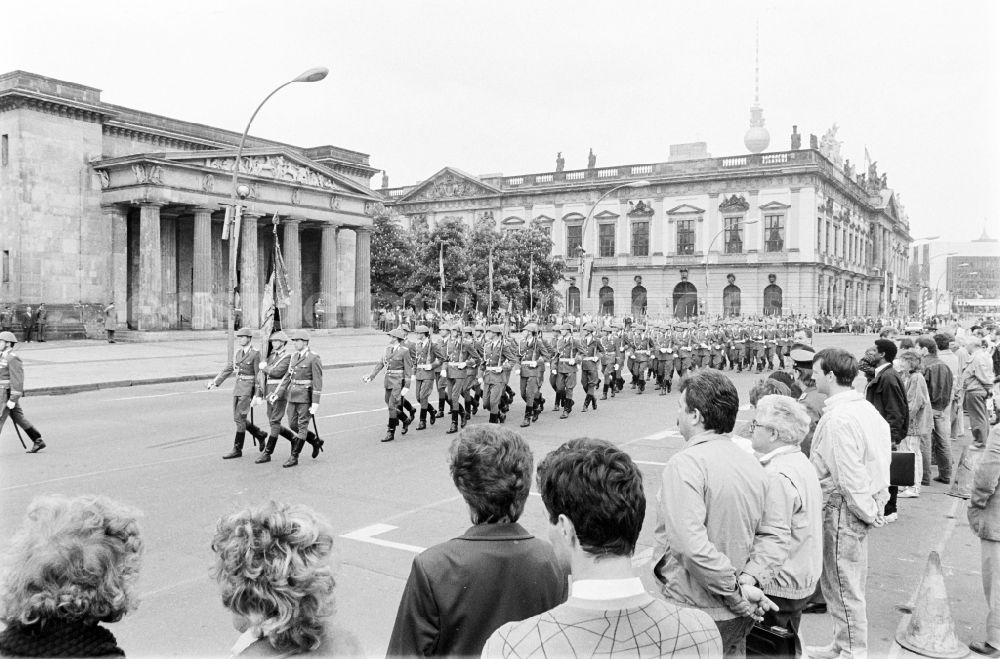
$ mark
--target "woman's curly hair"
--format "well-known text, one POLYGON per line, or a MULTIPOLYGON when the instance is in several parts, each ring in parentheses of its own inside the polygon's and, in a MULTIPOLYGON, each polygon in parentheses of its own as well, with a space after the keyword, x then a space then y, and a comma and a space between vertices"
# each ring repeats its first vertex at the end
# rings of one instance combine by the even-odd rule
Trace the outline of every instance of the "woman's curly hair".
POLYGON ((271 502, 229 514, 220 519, 212 544, 216 557, 213 573, 220 586, 222 602, 229 610, 247 620, 250 625, 260 630, 277 651, 305 651, 317 649, 323 641, 324 629, 322 618, 333 614, 333 592, 335 583, 331 558, 333 543, 332 531, 326 521, 308 507, 271 502))
POLYGON ((0 589, 0 617, 5 623, 27 625, 52 619, 92 623, 117 621, 139 604, 133 588, 138 575, 143 544, 137 519, 141 514, 136 510, 103 496, 68 497, 53 495, 36 497, 29 506, 24 523, 13 537, 5 559, 5 568, 0 589))

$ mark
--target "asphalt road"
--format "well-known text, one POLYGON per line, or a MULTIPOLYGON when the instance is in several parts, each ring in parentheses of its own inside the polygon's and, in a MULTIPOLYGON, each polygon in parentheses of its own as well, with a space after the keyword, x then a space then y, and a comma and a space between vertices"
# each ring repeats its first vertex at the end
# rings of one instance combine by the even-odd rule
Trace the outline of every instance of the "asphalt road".
MULTIPOLYGON (((26 413, 42 430, 49 447, 37 455, 24 455, 8 423, 0 438, 0 528, 8 532, 19 524, 28 503, 36 495, 98 493, 118 498, 142 510, 146 549, 140 583, 142 605, 112 629, 130 656, 225 656, 237 636, 209 575, 213 531, 218 517, 239 507, 270 499, 308 504, 330 519, 338 539, 338 621, 356 632, 369 656, 383 655, 414 552, 462 533, 469 525, 467 512, 448 475, 446 456, 451 439, 442 420, 426 431, 410 433, 389 444, 380 443, 386 420, 379 382, 365 385, 361 380, 368 368, 329 370, 318 422, 327 450, 315 461, 306 456, 295 469, 281 469, 289 444, 281 443, 271 464, 254 465, 255 449, 245 450, 243 459, 222 461, 220 456, 231 447, 232 430, 229 389, 206 392, 200 382, 95 391, 62 397, 36 397, 25 400, 26 413)), ((909 602, 930 549, 942 548, 960 634, 967 640, 982 633, 978 548, 965 524, 963 507, 936 484, 919 499, 901 501, 901 521, 872 534, 869 609, 873 657, 887 654, 900 614, 896 608, 909 602)), ((677 393, 662 398, 650 390, 640 397, 626 387, 624 395, 600 404, 598 412, 578 413, 563 421, 548 407, 538 424, 523 432, 538 460, 567 439, 584 436, 606 438, 627 449, 643 470, 649 505, 636 562, 645 574, 655 520, 655 498, 662 464, 683 445, 676 428, 677 393)), ((521 522, 530 530, 545 538, 548 526, 540 499, 532 495, 521 522)), ((829 641, 829 616, 809 616, 804 631, 810 644, 829 641)), ((733 374, 743 402, 758 375, 733 374)), ((839 336, 836 340, 859 354, 872 338, 839 336)), ((523 407, 518 401, 509 418, 516 428, 523 407)), ((485 423, 488 415, 481 410, 472 423, 485 423)), ((818 337, 817 345, 828 344, 829 337, 818 337)))

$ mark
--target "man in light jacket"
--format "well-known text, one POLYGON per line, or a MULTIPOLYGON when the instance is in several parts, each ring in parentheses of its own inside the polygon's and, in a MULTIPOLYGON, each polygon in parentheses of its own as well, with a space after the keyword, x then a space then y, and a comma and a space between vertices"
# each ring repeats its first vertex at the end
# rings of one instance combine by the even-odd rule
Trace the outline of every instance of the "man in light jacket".
POLYGON ((991 657, 1000 657, 1000 494, 997 487, 1000 482, 1000 427, 996 427, 989 435, 986 450, 975 472, 971 496, 967 513, 970 527, 981 539, 981 552, 983 584, 988 607, 985 642, 970 643, 970 648, 976 653, 991 657))
POLYGON ((965 347, 970 357, 962 370, 961 381, 964 408, 969 416, 969 422, 974 445, 984 448, 989 430, 989 425, 986 401, 994 380, 992 362, 983 345, 983 338, 973 335, 965 339, 965 347))

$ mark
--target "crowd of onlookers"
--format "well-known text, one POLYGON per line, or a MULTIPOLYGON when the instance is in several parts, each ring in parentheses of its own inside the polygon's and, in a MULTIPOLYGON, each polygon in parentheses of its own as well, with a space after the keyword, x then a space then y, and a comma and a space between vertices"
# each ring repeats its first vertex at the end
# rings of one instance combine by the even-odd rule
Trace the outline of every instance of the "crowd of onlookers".
MULTIPOLYGON (((897 500, 916 497, 935 480, 947 486, 954 475, 952 440, 963 435, 963 411, 968 415, 973 446, 986 450, 976 475, 969 512, 970 525, 981 538, 988 613, 986 639, 972 648, 987 656, 1000 656, 1000 435, 990 432, 984 404, 998 376, 996 335, 978 329, 957 338, 944 333, 900 340, 887 328, 860 360, 844 349, 797 345, 792 354, 794 375, 780 371, 756 383, 750 393, 753 419, 738 426, 739 397, 733 382, 719 370, 701 369, 681 381, 676 423, 685 445, 665 463, 655 497, 648 499, 637 463, 611 442, 586 438, 568 441, 536 463, 533 451, 518 433, 498 425, 469 426, 449 446, 449 472, 467 507, 472 526, 461 536, 429 548, 415 558, 399 604, 387 651, 388 656, 647 656, 742 657, 759 643, 771 643, 770 656, 798 656, 802 651, 799 629, 803 613, 826 609, 833 620, 833 641, 806 649, 812 657, 867 657, 867 589, 869 533, 907 513, 897 500), (648 504, 656 510, 652 572, 644 582, 632 565, 648 504), (548 517, 548 541, 536 537, 518 523, 534 482, 548 517), (915 453, 915 470, 898 490, 889 475, 894 450, 915 453)), ((118 621, 135 607, 134 586, 144 545, 135 510, 106 498, 41 496, 31 503, 23 527, 10 539, 0 591, 0 656, 113 656, 125 654, 103 624, 118 621)), ((326 520, 306 507, 272 502, 239 510, 220 519, 211 543, 222 604, 232 613, 236 630, 232 656, 365 655, 352 631, 333 623, 333 534, 326 520)))

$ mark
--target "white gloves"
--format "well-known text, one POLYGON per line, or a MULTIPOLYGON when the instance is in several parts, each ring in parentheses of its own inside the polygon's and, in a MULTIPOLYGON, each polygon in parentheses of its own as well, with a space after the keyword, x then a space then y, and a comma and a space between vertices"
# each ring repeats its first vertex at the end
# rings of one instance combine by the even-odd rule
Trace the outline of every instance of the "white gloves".
POLYGON ((319 403, 312 403, 309 408, 309 414, 311 415, 315 415, 318 411, 319 407, 319 403))
POLYGON ((16 406, 16 402, 12 400, 8 400, 6 403, 6 407, 9 409, 13 410, 16 406))

